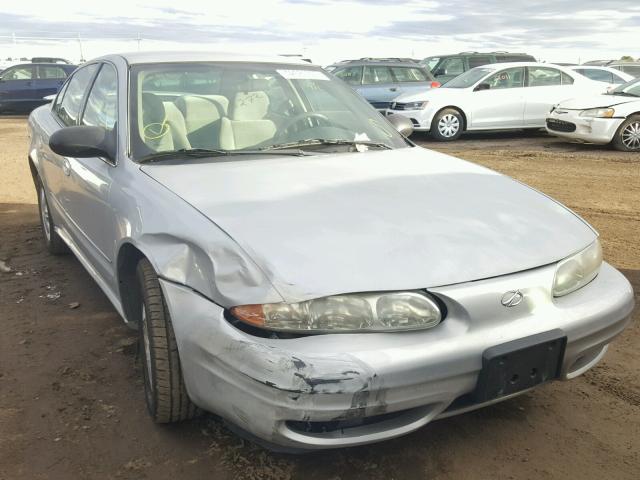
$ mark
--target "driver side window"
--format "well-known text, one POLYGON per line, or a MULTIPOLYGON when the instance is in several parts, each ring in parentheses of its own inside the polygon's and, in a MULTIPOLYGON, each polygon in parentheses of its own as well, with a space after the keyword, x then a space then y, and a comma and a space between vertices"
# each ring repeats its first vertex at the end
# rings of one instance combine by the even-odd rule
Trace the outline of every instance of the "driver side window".
POLYGON ((491 90, 499 89, 520 88, 524 86, 524 67, 515 67, 499 71, 484 82, 489 84, 491 90))
POLYGON ((31 80, 34 76, 34 66, 25 66, 23 67, 17 67, 6 70, 1 76, 3 81, 22 80, 31 80))

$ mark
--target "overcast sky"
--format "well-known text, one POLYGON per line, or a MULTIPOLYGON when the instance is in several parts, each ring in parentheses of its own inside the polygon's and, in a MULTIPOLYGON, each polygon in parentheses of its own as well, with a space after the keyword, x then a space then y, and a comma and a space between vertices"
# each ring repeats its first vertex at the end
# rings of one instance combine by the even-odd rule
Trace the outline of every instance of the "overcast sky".
POLYGON ((495 0, 360 1, 308 0, 208 0, 98 0, 66 1, 2 0, 0 7, 0 57, 17 56, 62 55, 78 61, 81 43, 85 58, 116 51, 144 49, 195 49, 264 51, 270 53, 300 53, 323 65, 340 59, 367 56, 408 56, 421 57, 470 50, 484 51, 497 50, 524 51, 546 61, 584 61, 597 58, 618 58, 622 55, 640 56, 640 3, 636 0, 533 0, 526 2, 495 0))

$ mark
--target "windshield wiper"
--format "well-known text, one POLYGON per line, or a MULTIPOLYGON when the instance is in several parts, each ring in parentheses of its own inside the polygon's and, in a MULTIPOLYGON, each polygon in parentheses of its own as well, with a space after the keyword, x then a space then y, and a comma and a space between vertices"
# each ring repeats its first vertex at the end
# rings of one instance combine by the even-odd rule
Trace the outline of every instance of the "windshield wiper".
POLYGON ((390 149, 394 149, 390 145, 380 142, 378 142, 359 140, 327 139, 307 139, 299 141, 272 145, 261 148, 260 151, 279 150, 294 148, 301 148, 307 146, 340 145, 344 145, 357 147, 359 145, 375 148, 390 149))
POLYGON ((305 152, 299 150, 271 152, 260 149, 231 150, 215 149, 192 148, 190 149, 181 149, 170 151, 157 152, 145 156, 137 160, 138 163, 150 163, 163 160, 177 159, 182 157, 193 158, 201 158, 226 156, 249 155, 277 154, 281 155, 304 156, 309 155, 305 152))

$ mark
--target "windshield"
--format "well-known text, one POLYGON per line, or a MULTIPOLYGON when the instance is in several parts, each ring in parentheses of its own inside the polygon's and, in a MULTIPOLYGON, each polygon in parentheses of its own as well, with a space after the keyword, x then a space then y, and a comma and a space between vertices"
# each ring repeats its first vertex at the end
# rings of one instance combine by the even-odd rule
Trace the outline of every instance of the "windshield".
POLYGON ((198 63, 146 64, 133 66, 131 70, 131 148, 133 158, 138 160, 161 152, 183 152, 196 149, 232 152, 267 150, 276 146, 307 142, 317 146, 319 140, 333 141, 333 148, 356 142, 379 144, 386 148, 401 148, 409 145, 389 122, 348 86, 317 68, 287 64, 237 63, 198 63))
POLYGON ((470 87, 476 84, 479 80, 483 78, 496 70, 489 68, 477 67, 466 72, 452 79, 444 84, 441 88, 465 88, 470 87))
POLYGON ((640 79, 635 79, 623 84, 618 86, 614 89, 609 92, 609 93, 614 95, 619 94, 635 96, 640 97, 640 79))
POLYGON ((434 67, 439 63, 440 59, 440 57, 426 57, 421 63, 427 67, 430 71, 433 71, 434 67))

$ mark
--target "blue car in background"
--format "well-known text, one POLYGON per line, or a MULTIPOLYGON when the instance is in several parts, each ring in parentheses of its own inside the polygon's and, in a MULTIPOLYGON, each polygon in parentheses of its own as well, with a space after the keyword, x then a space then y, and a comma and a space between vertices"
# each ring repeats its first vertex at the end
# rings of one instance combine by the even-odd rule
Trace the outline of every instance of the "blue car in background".
POLYGON ((70 74, 76 69, 75 65, 52 63, 26 63, 10 67, 0 73, 0 113, 10 112, 15 113, 22 113, 29 112, 35 108, 46 103, 44 97, 55 94, 70 74))
POLYGON ((420 93, 440 85, 426 67, 411 59, 395 58, 364 58, 357 60, 349 60, 330 65, 327 70, 350 85, 379 111, 384 111, 397 96, 406 93, 420 93))

